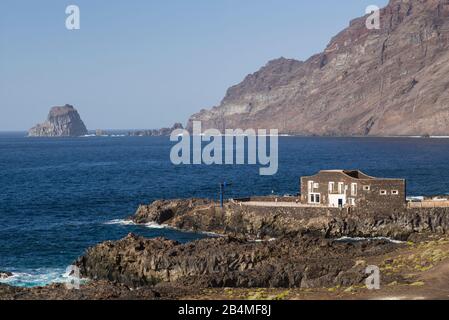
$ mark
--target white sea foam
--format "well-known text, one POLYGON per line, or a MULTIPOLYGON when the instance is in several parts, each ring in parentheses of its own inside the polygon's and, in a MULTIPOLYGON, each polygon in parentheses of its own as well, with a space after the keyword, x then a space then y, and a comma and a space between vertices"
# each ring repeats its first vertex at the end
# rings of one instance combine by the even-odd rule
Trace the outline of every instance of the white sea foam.
POLYGON ((128 135, 122 134, 108 134, 100 135, 92 134, 89 134, 81 136, 83 138, 94 138, 92 137, 99 138, 114 138, 121 137, 125 137, 128 135))
POLYGON ((168 225, 155 223, 156 222, 152 222, 145 224, 146 227, 152 229, 165 229, 177 231, 185 233, 193 233, 200 234, 212 237, 221 237, 224 236, 213 232, 200 231, 196 232, 192 231, 188 231, 176 228, 168 225))
POLYGON ((108 225, 137 225, 133 221, 124 219, 115 219, 110 221, 109 221, 104 224, 108 225))
POLYGON ((34 270, 13 271, 12 276, 5 279, 1 279, 0 282, 1 283, 13 286, 22 287, 28 287, 45 286, 54 283, 66 283, 71 281, 73 278, 66 273, 66 269, 52 268, 42 268, 34 270))
POLYGON ((378 241, 376 240, 387 241, 396 244, 400 244, 405 242, 385 237, 373 237, 369 238, 359 237, 342 237, 337 239, 336 240, 336 241, 347 242, 352 242, 371 241, 378 241))
POLYGON ((205 235, 211 237, 222 237, 225 236, 217 233, 204 231, 196 231, 198 232, 192 231, 188 231, 173 227, 168 225, 162 224, 158 224, 154 222, 150 222, 150 223, 145 224, 146 227, 152 229, 163 229, 172 230, 184 233, 192 233, 205 235))
POLYGON ((182 230, 165 224, 159 224, 155 222, 151 222, 143 224, 138 224, 130 220, 120 219, 115 219, 104 223, 107 225, 112 225, 133 226, 143 226, 150 229, 164 229, 176 231, 184 233, 193 233, 205 235, 211 237, 222 237, 223 235, 212 232, 204 232, 198 231, 198 232, 182 230))
POLYGON ((132 221, 133 220, 119 219, 115 219, 105 223, 105 224, 110 225, 114 225, 133 226, 144 226, 151 229, 174 229, 174 228, 167 225, 163 225, 153 222, 148 223, 144 224, 138 224, 132 221))
POLYGON ((144 224, 145 227, 152 229, 176 229, 167 225, 160 224, 153 222, 148 223, 144 224))
MULTIPOLYGON (((63 269, 61 268, 42 268, 26 270, 16 271, 12 270, 12 276, 5 279, 1 279, 0 283, 7 284, 12 286, 23 287, 31 287, 44 286, 49 285, 55 283, 71 283, 74 279, 73 275, 69 274, 69 267, 63 269)), ((85 283, 89 280, 84 278, 79 280, 81 284, 85 283)))
POLYGON ((424 196, 409 196, 405 199, 408 201, 422 201, 424 200, 424 196))

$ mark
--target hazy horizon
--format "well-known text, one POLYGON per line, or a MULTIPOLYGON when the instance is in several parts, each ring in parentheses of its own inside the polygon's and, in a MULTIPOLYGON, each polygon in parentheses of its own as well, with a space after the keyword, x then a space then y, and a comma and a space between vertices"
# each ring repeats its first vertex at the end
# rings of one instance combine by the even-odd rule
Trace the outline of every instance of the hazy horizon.
POLYGON ((176 122, 185 123, 190 115, 202 109, 218 105, 229 87, 242 81, 246 75, 255 72, 270 60, 282 57, 304 60, 323 50, 332 37, 348 25, 350 20, 363 15, 367 6, 373 4, 383 7, 388 1, 347 0, 343 3, 327 0, 305 2, 293 0, 271 1, 250 0, 243 2, 235 0, 215 2, 199 0, 189 2, 178 0, 155 2, 136 0, 131 2, 119 1, 106 4, 100 1, 75 0, 71 2, 46 0, 38 2, 5 0, 0 3, 0 96, 1 102, 0 131, 25 131, 36 124, 45 120, 50 108, 57 105, 72 104, 78 111, 89 130, 102 129, 121 130, 169 127, 176 122), (81 30, 70 31, 65 28, 66 8, 70 4, 78 5, 81 12, 81 30))

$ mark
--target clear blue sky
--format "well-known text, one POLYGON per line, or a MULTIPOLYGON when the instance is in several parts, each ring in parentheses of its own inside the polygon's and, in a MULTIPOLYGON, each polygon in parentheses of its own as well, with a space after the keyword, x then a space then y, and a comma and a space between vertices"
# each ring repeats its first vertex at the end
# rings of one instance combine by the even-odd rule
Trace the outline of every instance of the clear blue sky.
POLYGON ((89 129, 159 128, 177 122, 185 123, 189 115, 201 109, 217 105, 223 97, 227 88, 241 81, 245 75, 256 71, 269 60, 283 56, 288 58, 305 59, 323 49, 333 35, 348 25, 351 19, 362 15, 369 4, 384 6, 387 0, 199 0, 70 0, 0 0, 0 130, 24 130, 45 119, 50 107, 70 103, 77 107, 89 129), (79 5, 81 12, 81 31, 68 31, 65 27, 65 7, 71 4, 79 5))

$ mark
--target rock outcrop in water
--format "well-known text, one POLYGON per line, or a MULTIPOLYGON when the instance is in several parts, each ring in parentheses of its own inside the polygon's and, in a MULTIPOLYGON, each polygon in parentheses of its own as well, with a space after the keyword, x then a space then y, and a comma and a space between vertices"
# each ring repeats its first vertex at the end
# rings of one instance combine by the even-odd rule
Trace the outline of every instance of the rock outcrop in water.
POLYGON ((80 117, 77 110, 72 105, 66 105, 61 107, 53 107, 50 111, 46 121, 43 123, 37 125, 29 130, 28 135, 30 137, 76 137, 88 134, 87 129, 80 117))
POLYGON ((353 20, 348 27, 333 38, 324 51, 303 62, 284 58, 272 61, 257 72, 246 77, 242 83, 230 88, 219 106, 195 114, 189 119, 188 129, 192 129, 192 121, 202 121, 202 129, 249 128, 279 129, 281 133, 308 135, 449 135, 449 2, 445 0, 390 0, 388 6, 381 11, 381 30, 368 30, 365 25, 367 16, 353 20))
POLYGON ((262 242, 249 242, 245 239, 227 237, 201 240, 191 243, 183 244, 163 239, 147 239, 131 234, 122 240, 114 242, 106 242, 89 249, 76 263, 80 268, 82 274, 92 279, 115 281, 134 287, 138 287, 163 283, 176 283, 182 286, 205 287, 229 287, 250 288, 273 287, 287 288, 291 287, 302 288, 318 288, 330 286, 349 286, 362 283, 366 276, 365 272, 366 265, 360 261, 369 257, 394 250, 398 246, 386 241, 376 241, 368 243, 344 243, 308 236, 286 237, 272 241, 262 242))
POLYGON ((183 129, 183 125, 180 123, 176 123, 170 128, 165 128, 149 130, 139 130, 127 132, 129 136, 148 136, 153 137, 166 136, 170 136, 172 132, 179 129, 183 129))
POLYGON ((2 271, 0 271, 0 279, 6 279, 12 276, 14 275, 10 272, 2 271))
POLYGON ((178 199, 176 200, 158 200, 149 205, 141 205, 134 216, 130 217, 129 219, 138 224, 152 223, 163 224, 177 216, 187 215, 197 209, 202 210, 211 206, 214 202, 204 199, 178 199))

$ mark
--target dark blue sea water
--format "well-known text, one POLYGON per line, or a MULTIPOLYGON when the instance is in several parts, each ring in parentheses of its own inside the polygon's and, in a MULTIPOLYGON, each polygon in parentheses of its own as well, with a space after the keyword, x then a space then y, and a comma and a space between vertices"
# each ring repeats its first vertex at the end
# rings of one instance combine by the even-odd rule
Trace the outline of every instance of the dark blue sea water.
POLYGON ((273 177, 259 176, 259 166, 175 166, 171 164, 169 156, 172 143, 166 138, 132 137, 97 137, 66 139, 24 139, 24 133, 1 133, 0 138, 0 270, 14 272, 15 276, 8 283, 24 286, 40 285, 59 280, 67 267, 90 246, 106 240, 120 239, 130 232, 150 237, 163 236, 183 242, 194 240, 206 235, 187 233, 166 229, 125 225, 119 220, 134 213, 139 204, 162 198, 177 198, 200 197, 218 198, 219 184, 223 180, 233 184, 228 190, 229 197, 271 194, 297 194, 299 187, 299 176, 312 174, 321 169, 361 169, 371 175, 378 176, 408 178, 408 195, 445 194, 449 192, 449 139, 377 138, 308 138, 286 137, 280 138, 279 153, 279 173, 273 177))

